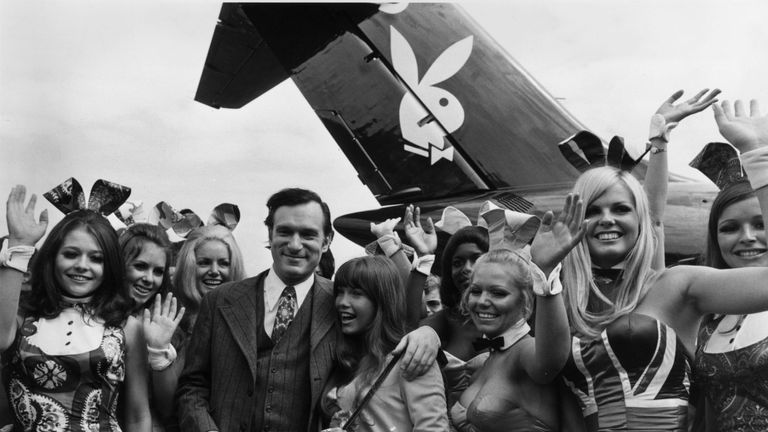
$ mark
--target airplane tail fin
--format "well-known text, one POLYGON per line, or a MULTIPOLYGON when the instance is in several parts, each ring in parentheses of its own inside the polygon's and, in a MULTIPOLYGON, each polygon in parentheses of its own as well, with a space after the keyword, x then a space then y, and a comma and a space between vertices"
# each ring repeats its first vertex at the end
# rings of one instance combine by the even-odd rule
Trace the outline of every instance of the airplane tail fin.
POLYGON ((290 76, 357 171, 360 178, 382 205, 455 196, 503 188, 521 192, 560 188, 571 184, 580 172, 563 159, 555 144, 585 128, 577 121, 459 7, 452 4, 254 4, 224 4, 195 100, 217 107, 238 108, 290 76))

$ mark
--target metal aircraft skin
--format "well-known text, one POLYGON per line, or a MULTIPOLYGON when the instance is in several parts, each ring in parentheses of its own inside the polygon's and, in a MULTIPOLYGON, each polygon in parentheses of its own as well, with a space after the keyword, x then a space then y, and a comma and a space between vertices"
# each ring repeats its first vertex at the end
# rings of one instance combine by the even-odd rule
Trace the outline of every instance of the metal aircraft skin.
MULTIPOLYGON (((447 204, 458 208, 474 220, 483 201, 491 200, 503 207, 539 215, 559 206, 580 173, 560 154, 557 144, 585 128, 561 106, 475 22, 458 5, 445 3, 384 4, 226 4, 222 7, 195 99, 212 107, 240 108, 290 76, 358 173, 359 179, 369 188, 383 208, 341 216, 334 221, 335 230, 362 246, 373 240, 368 224, 403 215, 405 204, 420 205, 422 218, 431 217, 436 221, 447 204)), ((665 222, 667 261, 698 254, 704 249, 707 215, 717 189, 671 173, 665 222)), ((632 172, 642 180, 647 166, 642 160, 632 172)))

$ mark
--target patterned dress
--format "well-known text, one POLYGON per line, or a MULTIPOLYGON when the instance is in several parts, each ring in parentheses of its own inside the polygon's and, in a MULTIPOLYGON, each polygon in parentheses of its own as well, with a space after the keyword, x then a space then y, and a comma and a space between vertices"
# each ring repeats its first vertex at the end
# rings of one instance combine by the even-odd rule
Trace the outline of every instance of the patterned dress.
POLYGON ((571 356, 563 372, 566 383, 577 397, 589 431, 678 431, 683 432, 687 430, 687 408, 690 384, 690 361, 683 345, 672 328, 653 318, 641 314, 633 313, 619 318, 613 322, 595 339, 584 339, 573 336, 571 356))
POLYGON ((713 412, 717 431, 768 431, 768 338, 732 351, 717 353, 705 353, 704 348, 720 322, 719 318, 709 322, 701 329, 695 361, 695 377, 700 389, 704 392, 713 412))
POLYGON ((118 389, 125 376, 125 337, 122 328, 105 326, 100 346, 90 351, 78 354, 58 355, 48 355, 40 348, 32 344, 29 339, 37 332, 36 321, 31 318, 25 318, 19 328, 14 344, 3 354, 3 381, 6 386, 10 404, 16 418, 16 430, 31 431, 99 431, 120 432, 116 417, 118 389))

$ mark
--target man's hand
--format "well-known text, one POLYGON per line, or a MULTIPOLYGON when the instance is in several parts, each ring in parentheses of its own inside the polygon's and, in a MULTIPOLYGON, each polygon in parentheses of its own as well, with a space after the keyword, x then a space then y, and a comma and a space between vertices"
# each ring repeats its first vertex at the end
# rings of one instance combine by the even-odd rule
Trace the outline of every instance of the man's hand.
POLYGON ((422 326, 403 337, 397 347, 393 350, 393 354, 397 354, 405 350, 401 363, 403 377, 407 380, 411 380, 426 373, 435 361, 440 345, 440 340, 435 330, 428 326, 422 326))

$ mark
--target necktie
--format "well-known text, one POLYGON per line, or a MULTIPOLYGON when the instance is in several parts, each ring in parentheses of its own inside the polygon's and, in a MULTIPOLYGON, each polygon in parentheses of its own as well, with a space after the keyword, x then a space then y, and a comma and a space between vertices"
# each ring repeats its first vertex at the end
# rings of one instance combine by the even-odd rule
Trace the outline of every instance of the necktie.
POLYGON ((287 286, 282 292, 277 304, 277 311, 273 330, 271 338, 273 343, 277 344, 281 337, 286 333, 287 329, 294 317, 297 307, 297 301, 295 288, 292 286, 287 286))
POLYGON ((482 338, 478 338, 473 342, 473 346, 476 351, 482 351, 486 349, 494 350, 499 351, 504 345, 504 338, 501 336, 492 339, 482 338))

